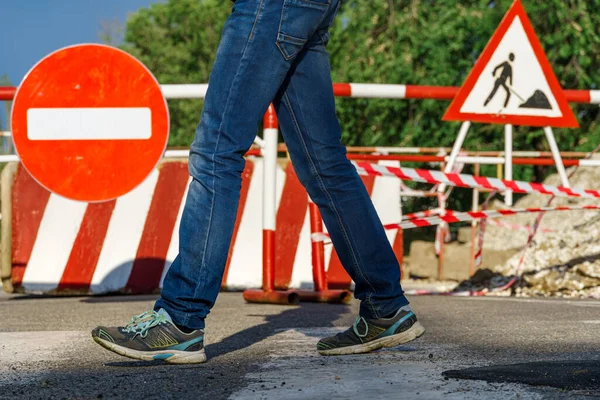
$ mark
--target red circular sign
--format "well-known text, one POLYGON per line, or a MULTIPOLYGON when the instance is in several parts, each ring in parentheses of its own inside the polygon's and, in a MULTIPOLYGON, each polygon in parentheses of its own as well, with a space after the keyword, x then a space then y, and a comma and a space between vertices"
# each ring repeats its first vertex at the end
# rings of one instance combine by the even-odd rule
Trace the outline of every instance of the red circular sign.
POLYGON ((91 202, 107 201, 127 193, 144 181, 161 159, 168 141, 169 123, 168 109, 159 84, 151 73, 142 63, 126 52, 105 45, 85 44, 60 49, 40 61, 25 77, 15 95, 12 112, 12 126, 14 145, 24 167, 42 185, 52 192, 70 199, 91 202))

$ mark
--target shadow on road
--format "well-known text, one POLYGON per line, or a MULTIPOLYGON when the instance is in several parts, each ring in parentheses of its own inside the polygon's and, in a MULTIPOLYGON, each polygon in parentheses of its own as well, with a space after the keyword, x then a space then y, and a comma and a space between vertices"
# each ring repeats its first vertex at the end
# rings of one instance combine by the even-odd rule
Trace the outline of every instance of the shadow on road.
POLYGON ((159 298, 158 294, 131 295, 121 295, 104 295, 88 297, 81 300, 79 300, 83 303, 88 303, 92 304, 97 303, 115 303, 134 302, 138 302, 155 301, 159 298))
POLYGON ((521 383, 536 386, 548 386, 566 390, 586 391, 585 395, 600 395, 600 364, 597 360, 583 361, 547 361, 505 365, 498 365, 447 371, 442 374, 446 377, 450 378, 480 380, 499 383, 521 383))
POLYGON ((283 330, 294 328, 327 327, 333 327, 336 320, 342 315, 348 312, 349 307, 345 305, 335 305, 311 304, 301 303, 301 305, 293 309, 284 311, 278 314, 265 316, 265 323, 250 327, 232 335, 216 343, 207 346, 206 351, 209 358, 221 356, 241 349, 263 340, 283 330))

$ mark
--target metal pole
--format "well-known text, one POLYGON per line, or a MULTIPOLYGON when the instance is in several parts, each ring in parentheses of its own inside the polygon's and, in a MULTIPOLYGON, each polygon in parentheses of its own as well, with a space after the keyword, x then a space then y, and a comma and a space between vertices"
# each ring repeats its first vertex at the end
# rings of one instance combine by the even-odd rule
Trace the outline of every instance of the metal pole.
MULTIPOLYGON (((513 180, 513 165, 512 161, 513 139, 513 126, 509 124, 504 126, 505 140, 505 152, 504 156, 505 180, 513 180)), ((505 195, 505 202, 506 206, 513 206, 513 194, 512 190, 506 190, 505 195)))
POLYGON ((569 181, 564 166, 553 132, 551 127, 544 127, 544 132, 549 143, 550 148, 563 186, 566 187, 570 187, 569 181))
POLYGON ((297 304, 300 299, 299 294, 294 291, 275 290, 275 240, 276 218, 276 184, 278 144, 278 123, 276 113, 272 105, 270 105, 264 117, 264 124, 263 136, 264 146, 262 150, 263 162, 263 242, 263 282, 261 290, 245 290, 242 295, 246 301, 253 303, 288 304, 297 304))
POLYGON ((263 142, 264 140, 263 159, 264 170, 263 173, 263 291, 273 291, 275 287, 275 240, 276 218, 276 183, 277 161, 278 129, 278 123, 276 113, 271 104, 264 118, 263 142))
POLYGON ((12 193, 12 189, 16 172, 18 167, 18 163, 10 163, 2 170, 1 177, 1 211, 3 222, 1 225, 1 241, 0 246, 1 250, 0 269, 0 277, 4 291, 11 294, 14 290, 12 283, 12 193))
MULTIPOLYGON (((325 255, 324 242, 320 241, 318 242, 312 241, 311 245, 314 288, 315 292, 321 292, 327 290, 328 288, 327 278, 325 270, 325 255)), ((309 198, 309 204, 310 226, 311 234, 317 232, 323 232, 323 224, 320 212, 317 205, 309 198)))
MULTIPOLYGON (((456 160, 461 149, 471 124, 468 120, 462 123, 462 124, 457 138, 455 142, 451 151, 450 157, 444 171, 446 173, 450 173, 456 162, 456 160)), ((443 192, 446 188, 441 186, 438 191, 443 192)))
MULTIPOLYGON (((472 276, 475 272, 476 266, 476 262, 475 258, 477 251, 477 221, 472 221, 471 236, 471 251, 470 264, 469 275, 472 276)), ((477 213, 478 209, 479 197, 479 193, 478 189, 473 189, 472 194, 472 211, 477 213)), ((479 177, 480 171, 480 165, 476 163, 475 168, 474 175, 479 177)))
MULTIPOLYGON (((466 121, 462 123, 457 139, 454 144, 447 164, 443 167, 445 173, 450 173, 454 166, 467 134, 470 127, 470 121, 466 121)), ((438 264, 438 281, 443 279, 445 233, 447 228, 446 224, 441 223, 437 230, 438 236, 436 239, 439 245, 438 264)), ((438 186, 438 192, 439 206, 444 211, 446 206, 445 199, 441 197, 447 186, 443 184, 438 186)))

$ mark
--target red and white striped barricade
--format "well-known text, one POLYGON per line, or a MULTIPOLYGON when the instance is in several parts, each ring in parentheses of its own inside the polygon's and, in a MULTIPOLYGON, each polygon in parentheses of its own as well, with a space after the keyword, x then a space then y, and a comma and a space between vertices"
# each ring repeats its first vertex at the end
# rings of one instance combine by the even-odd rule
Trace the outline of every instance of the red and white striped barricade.
MULTIPOLYGON (((107 293, 150 293, 159 289, 169 266, 177 254, 179 245, 178 229, 190 178, 186 160, 164 160, 143 184, 118 199, 102 203, 86 203, 69 200, 51 193, 38 184, 23 167, 17 167, 14 176, 3 175, 3 185, 12 180, 12 193, 1 201, 12 204, 12 233, 11 282, 14 288, 25 293, 49 294, 62 293, 102 294, 107 293)), ((276 206, 276 229, 274 238, 275 288, 311 288, 313 280, 308 196, 289 163, 285 168, 277 167, 276 206)), ((263 158, 249 157, 244 171, 239 211, 223 281, 223 289, 259 288, 262 284, 263 238, 261 231, 263 184, 263 158)), ((366 183, 383 223, 390 223, 400 220, 400 185, 385 182, 385 178, 364 177, 366 183)), ((351 283, 331 245, 325 247, 325 265, 330 286, 347 289, 351 283)), ((395 231, 388 231, 389 240, 398 248, 395 231)))

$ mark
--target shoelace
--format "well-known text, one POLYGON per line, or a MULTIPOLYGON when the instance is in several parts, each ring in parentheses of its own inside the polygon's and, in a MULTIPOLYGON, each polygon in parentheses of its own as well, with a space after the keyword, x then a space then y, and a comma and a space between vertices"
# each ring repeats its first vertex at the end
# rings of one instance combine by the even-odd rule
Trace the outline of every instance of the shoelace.
POLYGON ((141 314, 132 317, 130 322, 124 327, 123 331, 127 333, 135 333, 134 337, 139 334, 143 339, 147 336, 149 329, 159 325, 167 322, 164 316, 159 314, 155 311, 147 311, 141 314))
POLYGON ((353 330, 356 335, 361 339, 367 336, 369 330, 369 326, 367 322, 363 317, 359 316, 355 321, 353 325, 353 330), (364 334, 360 334, 358 330, 358 326, 362 320, 366 328, 365 332, 364 334))

